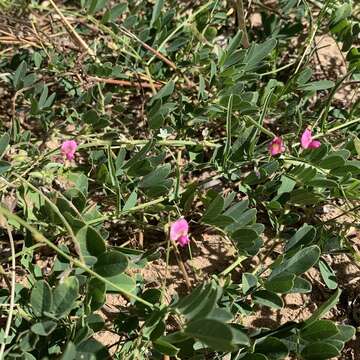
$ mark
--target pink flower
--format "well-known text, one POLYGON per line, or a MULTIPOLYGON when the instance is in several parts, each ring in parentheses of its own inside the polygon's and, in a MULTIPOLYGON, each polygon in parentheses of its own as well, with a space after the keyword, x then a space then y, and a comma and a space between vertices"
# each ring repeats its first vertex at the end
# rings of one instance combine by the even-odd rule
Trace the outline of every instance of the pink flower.
POLYGON ((74 158, 74 156, 78 146, 75 140, 67 140, 63 142, 61 146, 61 154, 67 158, 67 160, 73 160, 74 158))
POLYGON ((271 156, 274 156, 283 153, 285 150, 285 146, 283 141, 281 137, 277 136, 271 141, 271 142, 268 147, 269 152, 271 156))
POLYGON ((170 239, 173 241, 177 241, 181 247, 183 247, 187 245, 190 241, 188 234, 189 228, 188 222, 183 218, 180 218, 171 224, 170 231, 170 239))
POLYGON ((321 144, 319 141, 315 140, 313 140, 312 136, 312 132, 310 128, 306 128, 301 137, 301 145, 303 149, 313 149, 317 148, 321 146, 321 144))

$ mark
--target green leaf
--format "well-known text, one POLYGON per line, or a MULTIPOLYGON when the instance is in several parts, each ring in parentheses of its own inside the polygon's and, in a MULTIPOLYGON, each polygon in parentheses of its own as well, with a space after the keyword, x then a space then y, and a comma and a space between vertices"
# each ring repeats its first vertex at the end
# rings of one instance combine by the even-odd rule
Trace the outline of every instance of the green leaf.
POLYGON ((48 321, 43 321, 35 324, 31 326, 31 331, 36 334, 42 336, 47 336, 51 334, 56 328, 57 324, 56 322, 51 320, 46 320, 48 321))
POLYGON ((32 289, 30 299, 30 303, 36 316, 41 316, 45 312, 49 312, 52 306, 53 300, 52 292, 50 287, 48 283, 44 280, 40 280, 35 283, 32 289))
POLYGON ((273 270, 269 278, 272 279, 280 274, 287 273, 299 275, 305 272, 317 262, 319 258, 321 252, 319 247, 315 245, 303 249, 299 251, 290 258, 285 260, 278 266, 273 270))
POLYGON ((277 309, 281 309, 284 306, 282 298, 275 293, 271 292, 267 290, 260 290, 253 293, 253 301, 258 304, 277 309))
POLYGON ((203 221, 206 223, 207 221, 211 221, 210 222, 218 216, 222 211, 224 207, 224 200, 221 195, 219 195, 215 197, 215 198, 210 204, 204 214, 202 220, 203 221))
POLYGON ((328 344, 325 342, 317 341, 319 342, 315 342, 308 345, 302 350, 301 355, 304 359, 305 360, 321 360, 330 359, 334 357, 336 357, 340 354, 338 350, 335 346, 328 344))
POLYGON ((228 46, 226 50, 229 55, 239 48, 240 44, 241 46, 242 36, 243 34, 241 30, 239 31, 238 31, 236 35, 231 39, 228 46))
POLYGON ((66 346, 65 350, 61 358, 61 360, 76 360, 76 347, 73 342, 69 342, 66 346))
POLYGON ((127 4, 126 3, 122 3, 116 5, 112 8, 106 11, 101 21, 104 24, 110 22, 112 22, 124 12, 127 8, 127 4))
POLYGON ((305 322, 306 326, 309 326, 317 320, 325 315, 330 309, 336 305, 339 300, 341 294, 341 290, 338 288, 332 296, 324 303, 315 310, 311 317, 306 320, 305 322))
POLYGON ((255 209, 248 209, 239 216, 234 224, 230 225, 227 230, 230 232, 235 230, 241 227, 246 226, 255 221, 256 219, 257 210, 255 209))
POLYGON ((336 155, 332 155, 330 154, 322 160, 319 164, 319 166, 325 169, 333 169, 344 166, 345 164, 345 160, 342 156, 336 155))
POLYGON ((334 87, 335 83, 333 81, 327 80, 318 80, 320 81, 316 81, 308 83, 298 87, 299 90, 304 91, 319 91, 328 89, 334 87))
POLYGON ((267 359, 272 360, 278 360, 286 358, 289 353, 289 351, 286 345, 280 340, 274 337, 267 337, 262 341, 258 343, 256 343, 255 347, 255 351, 256 353, 260 353, 266 355, 267 359))
POLYGON ((0 174, 2 174, 6 172, 11 168, 11 164, 10 163, 6 161, 0 160, 0 174))
POLYGON ((250 273, 243 273, 242 276, 242 290, 243 294, 247 294, 247 293, 249 290, 257 285, 257 277, 250 273))
POLYGON ((100 315, 95 313, 91 313, 86 319, 87 325, 95 332, 97 332, 103 329, 105 325, 105 321, 104 320, 100 315))
POLYGON ((306 224, 304 224, 291 238, 286 244, 285 249, 286 253, 288 251, 297 245, 307 245, 312 242, 315 238, 316 234, 316 230, 313 226, 306 224))
POLYGON ((216 320, 208 319, 199 319, 188 324, 184 331, 184 333, 198 340, 214 350, 221 351, 233 351, 234 347, 232 342, 233 338, 233 335, 230 327, 216 320))
POLYGON ((160 166, 147 175, 143 178, 139 185, 143 189, 144 189, 149 196, 159 196, 169 191, 173 183, 172 179, 167 178, 171 172, 171 164, 164 164, 166 165, 160 166))
POLYGON ((354 146, 358 156, 360 156, 360 139, 357 137, 355 137, 354 140, 354 146))
POLYGON ((22 351, 33 351, 36 347, 37 344, 39 340, 39 336, 35 334, 30 331, 27 331, 24 336, 22 336, 18 343, 22 351))
POLYGON ((307 293, 311 292, 312 288, 312 286, 310 282, 298 276, 297 276, 294 281, 294 285, 293 286, 287 293, 307 293))
MULTIPOLYGON (((249 201, 248 200, 244 200, 235 204, 228 209, 224 212, 224 215, 230 217, 236 221, 238 221, 240 217, 248 207, 249 203, 249 201)), ((226 208, 226 204, 224 207, 226 208)))
POLYGON ((204 297, 204 293, 205 291, 209 291, 210 286, 209 284, 205 286, 204 282, 203 284, 195 288, 190 294, 183 297, 176 303, 174 305, 175 308, 179 311, 184 314, 188 311, 189 308, 193 307, 193 304, 197 302, 199 300, 204 297))
POLYGON ((194 320, 200 318, 206 317, 208 314, 212 313, 215 308, 217 302, 221 295, 222 290, 219 286, 214 287, 212 283, 209 283, 199 297, 195 297, 194 301, 192 301, 190 305, 182 309, 181 311, 185 317, 189 320, 194 320))
POLYGON ((336 181, 324 178, 316 178, 308 182, 309 187, 310 186, 324 188, 336 188, 338 187, 338 183, 336 181))
POLYGON ((310 325, 305 327, 300 330, 300 337, 305 340, 311 341, 315 341, 325 339, 329 337, 331 337, 339 333, 339 332, 336 326, 332 321, 328 320, 317 320, 310 325))
POLYGON ((239 250, 246 249, 252 247, 255 243, 259 236, 258 236, 257 232, 251 229, 247 228, 243 228, 234 232, 231 236, 234 240, 239 250))
POLYGON ((270 39, 261 44, 257 44, 253 43, 250 48, 249 48, 245 57, 244 62, 245 65, 243 69, 244 72, 249 72, 254 70, 259 66, 261 62, 275 47, 277 43, 278 42, 274 39, 270 39))
POLYGON ((297 78, 297 82, 299 85, 303 85, 305 84, 311 79, 313 72, 310 68, 306 68, 300 72, 297 78))
POLYGON ((281 185, 278 190, 277 193, 279 195, 293 191, 296 185, 296 181, 290 178, 285 175, 282 175, 281 178, 281 185))
POLYGON ((156 105, 151 110, 148 115, 148 121, 151 129, 158 129, 163 128, 166 117, 176 109, 177 105, 177 104, 173 102, 169 102, 163 103, 160 101, 156 103, 156 105))
POLYGON ((96 340, 92 338, 91 338, 82 342, 76 346, 77 354, 77 355, 76 359, 87 360, 103 360, 111 358, 106 347, 102 344, 96 340))
POLYGON ((100 308, 105 303, 106 299, 106 287, 105 283, 100 280, 96 278, 91 278, 89 281, 88 286, 87 297, 89 298, 91 310, 94 311, 100 308))
MULTIPOLYGON (((119 274, 111 277, 106 278, 114 284, 120 287, 124 290, 128 292, 133 292, 136 288, 136 283, 134 279, 129 276, 125 274, 119 274)), ((110 285, 106 284, 107 293, 108 292, 118 292, 120 291, 116 288, 110 285)))
POLYGON ((287 274, 285 273, 275 277, 270 280, 267 280, 264 285, 266 289, 266 290, 277 293, 286 293, 290 291, 293 287, 296 276, 293 274, 287 274))
POLYGON ((83 114, 82 119, 84 122, 89 124, 94 125, 99 122, 99 116, 95 110, 90 110, 83 114))
POLYGON ((53 295, 54 301, 53 312, 59 317, 63 317, 67 315, 72 309, 75 303, 75 302, 79 295, 79 283, 76 277, 72 276, 67 278, 55 288, 54 293, 54 297, 53 295))
POLYGON ((135 189, 129 196, 125 203, 123 207, 122 212, 126 212, 135 206, 137 202, 137 192, 135 189))
POLYGON ((250 341, 249 337, 245 334, 241 325, 237 324, 230 324, 232 333, 233 335, 233 343, 237 345, 243 345, 248 346, 250 345, 250 341))
POLYGON ((153 27, 154 23, 156 22, 159 17, 161 13, 161 10, 164 4, 164 0, 156 0, 156 1, 153 8, 152 16, 150 24, 150 27, 153 27))
POLYGON ((320 259, 319 262, 319 267, 321 275, 325 283, 329 289, 336 289, 338 285, 336 280, 336 276, 332 268, 322 259, 320 259))
POLYGON ((224 323, 224 322, 228 322, 232 320, 234 317, 232 313, 228 310, 225 308, 214 308, 206 317, 210 319, 212 319, 217 320, 224 323))
POLYGON ((343 342, 346 342, 353 338, 355 335, 356 331, 355 327, 348 325, 337 325, 337 326, 339 333, 333 336, 331 339, 334 339, 339 340, 343 342))
POLYGON ((13 80, 14 87, 18 90, 23 86, 23 80, 26 74, 27 70, 27 63, 24 61, 22 61, 16 70, 14 75, 13 80))
POLYGON ((106 4, 108 0, 90 0, 90 6, 88 8, 88 14, 93 14, 98 11, 102 9, 106 4))
POLYGON ((42 109, 43 108, 45 103, 48 96, 48 86, 46 85, 44 85, 43 89, 38 102, 39 109, 42 109))
POLYGON ((339 167, 330 171, 330 174, 338 177, 347 176, 349 173, 354 177, 360 174, 360 162, 355 160, 350 160, 352 161, 347 161, 344 166, 339 167))
POLYGON ((10 141, 10 137, 8 133, 4 133, 0 139, 0 159, 2 158, 6 151, 10 141))
POLYGON ((100 275, 107 278, 120 274, 125 271, 128 265, 128 261, 127 257, 118 251, 112 251, 108 251, 100 255, 97 262, 94 266, 94 270, 100 275))
POLYGON ((152 97, 149 102, 150 107, 156 100, 164 99, 162 98, 166 97, 170 96, 173 92, 175 88, 175 82, 172 80, 171 80, 157 92, 157 94, 152 97))
POLYGON ((104 240, 98 232, 92 227, 86 225, 77 232, 76 237, 79 243, 81 252, 83 256, 92 256, 99 257, 103 253, 104 253, 106 249, 106 245, 104 240))
POLYGON ((167 355, 172 356, 176 356, 180 349, 176 347, 167 341, 162 337, 160 337, 153 342, 154 348, 161 353, 167 355))
POLYGON ((332 19, 331 20, 331 24, 330 26, 332 27, 342 20, 348 18, 352 13, 352 7, 351 3, 346 3, 337 7, 332 19))
POLYGON ((319 201, 321 197, 320 195, 313 192, 303 189, 298 189, 291 192, 291 194, 290 201, 295 204, 304 205, 313 205, 319 202, 319 201))

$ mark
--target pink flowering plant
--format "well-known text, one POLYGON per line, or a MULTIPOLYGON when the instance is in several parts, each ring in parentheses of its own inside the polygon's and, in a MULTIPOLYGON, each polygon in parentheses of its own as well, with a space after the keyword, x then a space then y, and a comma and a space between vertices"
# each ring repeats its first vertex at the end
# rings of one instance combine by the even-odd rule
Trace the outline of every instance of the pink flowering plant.
POLYGON ((60 149, 61 153, 66 159, 70 161, 74 159, 76 150, 77 150, 78 144, 73 140, 67 140, 63 142, 60 149))
POLYGON ((222 1, 129 0, 19 1, 0 1, 0 71, 0 238, 1 269, 0 308, 0 359, 75 360, 79 359, 174 360, 206 359, 257 360, 299 359, 304 360, 359 359, 360 353, 354 337, 360 326, 358 270, 360 259, 358 237, 360 185, 360 110, 359 101, 360 53, 358 48, 360 3, 353 1, 222 1))
POLYGON ((312 132, 311 129, 307 128, 303 133, 301 137, 301 147, 304 149, 315 149, 321 146, 321 145, 320 141, 314 140, 312 136, 312 132))
POLYGON ((185 245, 189 244, 190 240, 188 232, 189 232, 189 227, 188 223, 185 219, 181 218, 172 223, 170 229, 170 238, 171 240, 176 242, 182 247, 187 246, 185 245))

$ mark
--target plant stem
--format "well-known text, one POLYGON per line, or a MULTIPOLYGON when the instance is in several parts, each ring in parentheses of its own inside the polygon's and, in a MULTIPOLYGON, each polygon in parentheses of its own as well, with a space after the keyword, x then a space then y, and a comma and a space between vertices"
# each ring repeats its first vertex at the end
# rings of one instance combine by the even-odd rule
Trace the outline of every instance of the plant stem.
POLYGON ((184 264, 181 257, 180 253, 177 248, 177 247, 173 241, 172 243, 173 247, 176 258, 177 261, 180 269, 183 274, 188 291, 189 290, 191 290, 191 283, 188 275, 184 264))
POLYGON ((60 17, 64 25, 71 35, 75 38, 78 43, 92 58, 98 62, 98 60, 95 53, 86 43, 76 31, 66 18, 62 13, 61 11, 54 2, 53 0, 49 0, 50 3, 56 12, 60 17))
MULTIPOLYGON (((199 146, 203 147, 216 148, 222 145, 214 142, 206 141, 181 140, 160 140, 155 142, 155 145, 166 146, 180 147, 187 146, 199 146)), ((145 145, 150 141, 146 139, 142 140, 120 139, 122 140, 117 140, 112 143, 112 149, 114 146, 139 145, 145 145)), ((79 148, 87 148, 100 146, 109 145, 109 141, 98 141, 85 144, 79 146, 79 148)))
MULTIPOLYGON (((121 212, 121 214, 124 214, 144 209, 153 205, 159 204, 160 203, 166 199, 168 198, 164 196, 162 196, 157 199, 138 205, 131 208, 127 210, 121 212)), ((118 218, 117 216, 112 214, 110 214, 94 219, 93 219, 87 222, 87 225, 91 225, 100 222, 108 220, 110 220, 118 218)))
POLYGON ((247 49, 250 46, 247 32, 246 27, 246 23, 244 9, 243 1, 241 0, 235 0, 237 17, 239 26, 243 34, 242 39, 242 41, 243 47, 247 49))
POLYGON ((218 275, 223 276, 225 276, 235 269, 238 265, 240 265, 242 261, 243 261, 248 257, 244 256, 239 256, 234 262, 225 269, 218 275))
POLYGON ((14 309, 15 289, 16 281, 15 283, 16 278, 15 267, 16 269, 15 254, 15 249, 13 237, 8 223, 6 225, 8 236, 10 243, 11 253, 12 257, 11 270, 11 282, 10 299, 10 303, 8 316, 4 333, 2 340, 0 351, 0 360, 3 360, 4 356, 5 347, 7 338, 8 338, 10 331, 12 319, 14 309))

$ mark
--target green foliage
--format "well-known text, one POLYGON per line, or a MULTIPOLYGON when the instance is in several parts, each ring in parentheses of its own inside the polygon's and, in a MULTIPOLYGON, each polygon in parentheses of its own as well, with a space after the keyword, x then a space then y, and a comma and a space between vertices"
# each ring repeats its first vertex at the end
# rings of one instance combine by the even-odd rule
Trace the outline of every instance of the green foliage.
POLYGON ((340 323, 326 314, 339 304, 341 293, 350 285, 342 282, 332 258, 339 254, 358 264, 359 255, 349 235, 358 218, 358 201, 360 194, 360 104, 354 95, 340 101, 335 95, 349 85, 357 95, 360 75, 359 6, 348 1, 306 2, 280 0, 268 6, 256 1, 245 3, 247 14, 259 13, 262 22, 240 30, 235 19, 236 11, 228 1, 189 2, 168 0, 140 1, 81 0, 58 3, 36 1, 0 2, 9 21, 9 34, 19 34, 12 40, 2 37, 0 60, 2 86, 0 134, 0 194, 1 272, 5 285, 0 291, 0 315, 3 320, 10 319, 10 325, 1 330, 1 356, 10 359, 163 359, 165 355, 179 359, 227 358, 249 360, 281 360, 289 356, 306 360, 330 359, 341 355, 347 342, 355 335, 355 322, 340 323), (280 315, 288 308, 288 293, 316 303, 316 309, 307 319, 294 318, 268 328, 250 324, 248 320, 273 311, 280 315), (343 51, 341 73, 313 63, 319 52, 318 38, 332 36, 343 51), (190 245, 181 247, 169 240, 171 223, 184 215, 189 224, 190 245), (321 146, 305 149, 298 141, 308 125, 321 146), (276 136, 281 136, 286 150, 272 157, 267 147, 276 136), (78 142, 74 159, 65 159, 62 143, 66 139, 78 142), (111 344, 100 343, 99 331, 112 331, 118 341, 111 344), (211 265, 199 271, 191 259, 201 253, 211 265), (21 281, 12 289, 12 259, 21 281), (320 212, 330 207, 340 212, 326 217, 320 212), (55 21, 60 11, 70 24, 55 21), (207 245, 216 236, 218 251, 207 245), (321 302, 311 293, 320 291, 325 300, 321 302), (114 298, 118 302, 110 311, 107 305, 114 298), (251 45, 245 46, 246 34, 251 45))

